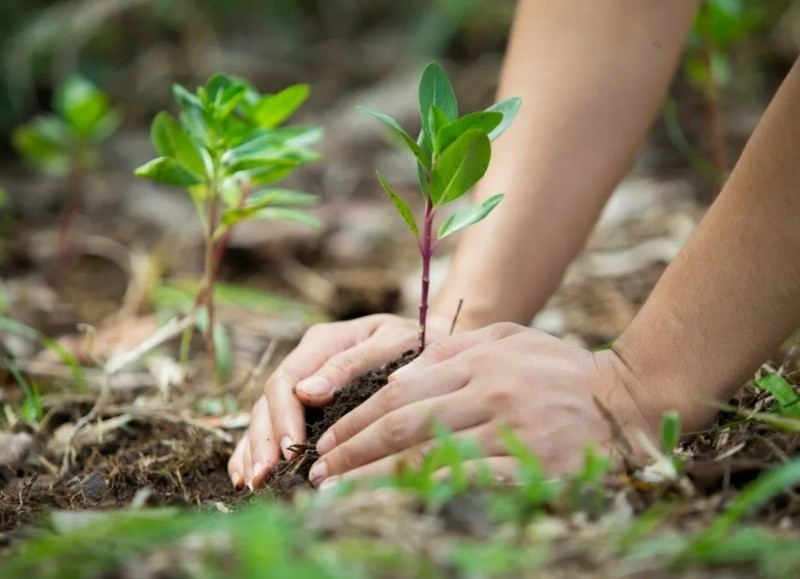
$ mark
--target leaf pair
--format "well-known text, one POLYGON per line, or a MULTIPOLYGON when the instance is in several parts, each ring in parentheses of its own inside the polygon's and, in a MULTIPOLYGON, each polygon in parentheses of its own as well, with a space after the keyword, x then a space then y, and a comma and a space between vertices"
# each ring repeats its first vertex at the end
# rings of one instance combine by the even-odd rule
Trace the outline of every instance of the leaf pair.
MULTIPOLYGON (((418 92, 422 130, 415 140, 389 115, 362 107, 360 109, 383 123, 393 136, 397 137, 415 157, 420 178, 420 189, 423 197, 431 202, 434 208, 451 202, 465 195, 485 174, 491 158, 491 141, 500 136, 510 125, 517 113, 521 102, 519 98, 512 98, 491 106, 485 110, 458 116, 458 105, 454 90, 441 66, 431 62, 423 71, 418 92)), ((486 217, 502 199, 502 195, 496 195, 475 206, 469 207, 454 214, 443 223, 438 232, 438 238, 442 239, 486 217)), ((408 205, 379 172, 379 181, 399 213, 416 237, 420 238, 420 230, 408 205)))

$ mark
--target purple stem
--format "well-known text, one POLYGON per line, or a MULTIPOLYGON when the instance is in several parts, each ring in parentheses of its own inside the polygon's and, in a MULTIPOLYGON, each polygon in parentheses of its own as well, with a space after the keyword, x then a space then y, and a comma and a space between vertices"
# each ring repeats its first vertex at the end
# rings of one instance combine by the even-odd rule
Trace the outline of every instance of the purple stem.
POLYGON ((426 326, 428 307, 428 301, 430 274, 430 265, 431 259, 435 250, 435 244, 432 238, 432 230, 435 213, 434 205, 430 199, 426 199, 423 236, 419 246, 422 259, 422 270, 421 293, 419 312, 419 330, 418 353, 421 354, 424 350, 426 343, 426 326))

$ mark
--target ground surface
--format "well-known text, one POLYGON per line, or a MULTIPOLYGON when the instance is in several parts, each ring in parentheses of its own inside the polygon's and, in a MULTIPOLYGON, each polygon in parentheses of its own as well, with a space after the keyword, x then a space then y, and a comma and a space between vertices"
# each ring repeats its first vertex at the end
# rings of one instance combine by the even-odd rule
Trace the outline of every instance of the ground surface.
MULTIPOLYGON (((218 312, 231 337, 231 372, 223 387, 212 386, 200 339, 192 341, 188 364, 178 364, 180 335, 171 335, 154 351, 107 371, 156 332, 187 300, 186 280, 196 279, 201 266, 199 229, 187 198, 132 180, 130 170, 152 155, 144 127, 133 122, 110 141, 102 170, 88 177, 67 274, 55 280, 60 183, 28 172, 10 158, 3 161, 0 181, 14 201, 15 217, 0 238, 0 313, 56 339, 77 358, 81 374, 39 341, 0 326, 0 353, 11 355, 14 368, 41 392, 42 419, 34 422, 9 364, 0 365, 0 399, 4 420, 0 434, 0 563, 30 576, 87 576, 91 570, 117 577, 202 577, 202 564, 222 576, 268 576, 263 569, 285 569, 287 576, 439 576, 666 577, 678 572, 690 577, 800 576, 798 469, 785 471, 779 484, 741 492, 777 465, 791 469, 800 441, 798 417, 777 407, 773 396, 749 382, 710 430, 688 436, 674 453, 682 468, 655 452, 651 465, 633 464, 625 471, 589 475, 556 494, 532 467, 522 489, 487 485, 477 488, 437 487, 422 475, 408 474, 384 488, 325 498, 310 492, 303 479, 314 452, 281 466, 281 480, 257 495, 232 489, 224 467, 266 377, 313 322, 387 311, 412 311, 417 289, 416 255, 390 205, 377 195, 373 168, 379 165, 392 181, 410 187, 415 179, 410 165, 382 142, 376 126, 353 112, 355 103, 373 105, 413 124, 417 69, 388 66, 407 37, 388 31, 308 48, 302 68, 320 90, 302 119, 329 127, 322 151, 327 161, 299 176, 294 187, 320 192, 326 203, 317 211, 327 226, 317 232, 280 224, 242 228, 232 241, 220 275, 230 288, 218 312), (195 518, 143 507, 192 507, 195 518), (97 512, 128 512, 133 520, 106 520, 97 512)), ((587 246, 534 326, 589 348, 607 345, 625 328, 699 220, 713 187, 696 175, 668 141, 659 122, 639 162, 614 196, 587 246)), ((466 111, 488 103, 499 66, 498 36, 478 59, 462 37, 448 63, 466 111)), ((760 100, 732 101, 730 123, 731 148, 736 150, 759 114, 760 100)), ((788 342, 758 374, 782 374, 791 391, 797 391, 798 357, 788 342)), ((687 101, 689 133, 702 133, 702 108, 692 96, 687 101)), ((311 435, 318 436, 343 410, 339 405, 317 419, 311 435)), ((434 285, 444 277, 449 259, 446 250, 433 266, 434 285)), ((298 72, 275 68, 275 77, 295 82, 298 72)), ((236 61, 246 76, 264 64, 236 61)))

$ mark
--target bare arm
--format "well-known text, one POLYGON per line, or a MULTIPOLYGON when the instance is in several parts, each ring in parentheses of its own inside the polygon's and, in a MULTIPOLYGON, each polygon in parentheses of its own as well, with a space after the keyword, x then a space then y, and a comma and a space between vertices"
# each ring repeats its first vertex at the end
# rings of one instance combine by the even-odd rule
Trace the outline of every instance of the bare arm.
POLYGON ((641 406, 654 408, 675 407, 682 412, 688 428, 699 427, 716 412, 706 401, 727 399, 790 332, 800 323, 800 60, 794 66, 760 122, 723 191, 701 223, 693 237, 665 273, 646 304, 614 347, 624 366, 624 372, 634 378, 641 406))
POLYGON ((717 410, 706 402, 725 400, 739 388, 742 381, 800 321, 800 98, 800 62, 799 58, 755 131, 727 184, 687 245, 668 268, 647 303, 612 349, 591 353, 541 333, 513 324, 496 324, 439 341, 391 377, 388 385, 346 416, 321 437, 316 449, 322 454, 309 473, 315 485, 346 477, 369 477, 394 472, 399 454, 408 463, 425 454, 431 443, 429 425, 434 420, 449 428, 456 437, 478 441, 484 452, 483 464, 500 476, 513 476, 518 467, 498 433, 510 425, 553 474, 581 467, 585 446, 603 443, 612 448, 614 438, 605 419, 598 412, 595 401, 603 402, 632 442, 639 431, 654 437, 663 411, 677 409, 687 430, 707 425, 717 410))
POLYGON ((460 297, 465 299, 458 329, 468 329, 503 320, 527 325, 561 281, 564 270, 582 246, 608 196, 630 166, 665 93, 691 23, 696 1, 618 0, 605 2, 520 0, 499 88, 499 98, 522 96, 521 112, 509 131, 496 144, 491 168, 475 194, 480 199, 502 192, 507 196, 490 218, 465 233, 459 244, 453 267, 433 306, 432 317, 449 320, 460 297))

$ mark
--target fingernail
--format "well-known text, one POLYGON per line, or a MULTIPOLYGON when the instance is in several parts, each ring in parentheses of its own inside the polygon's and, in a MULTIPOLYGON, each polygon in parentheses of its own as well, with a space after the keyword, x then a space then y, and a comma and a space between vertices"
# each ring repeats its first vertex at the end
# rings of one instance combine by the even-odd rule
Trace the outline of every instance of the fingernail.
POLYGON ((252 469, 252 475, 251 480, 249 485, 251 489, 256 485, 256 481, 264 477, 264 465, 260 462, 256 462, 252 469))
POLYGON ((303 391, 306 394, 311 397, 322 397, 330 394, 332 390, 332 386, 326 379, 319 376, 313 376, 298 383, 296 388, 303 391))
POLYGON ((244 483, 242 475, 239 473, 234 473, 232 477, 232 483, 234 488, 238 490, 242 488, 244 483))
POLYGON ((287 436, 283 436, 280 442, 280 445, 284 459, 289 460, 292 458, 293 452, 288 448, 294 444, 293 440, 287 436))
POLYGON ((401 377, 409 375, 414 369, 415 365, 413 361, 408 364, 396 370, 388 376, 388 381, 391 382, 400 378, 401 377))
POLYGON ((309 472, 309 481, 313 484, 311 485, 317 486, 323 482, 327 476, 327 467, 325 461, 319 461, 313 465, 309 472))
POLYGON ((324 455, 331 451, 335 446, 335 439, 333 433, 330 431, 326 431, 320 438, 317 443, 316 448, 319 455, 324 455))

